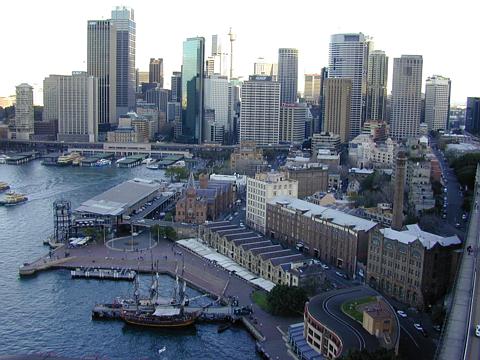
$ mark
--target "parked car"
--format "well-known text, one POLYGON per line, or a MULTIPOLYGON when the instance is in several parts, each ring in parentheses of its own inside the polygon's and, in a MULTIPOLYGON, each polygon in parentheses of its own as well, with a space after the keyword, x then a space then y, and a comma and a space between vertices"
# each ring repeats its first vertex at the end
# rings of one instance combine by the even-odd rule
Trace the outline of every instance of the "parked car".
POLYGON ((346 279, 347 279, 347 276, 344 274, 338 271, 336 271, 335 274, 340 277, 346 279))
POLYGON ((441 326, 439 325, 434 325, 433 328, 435 331, 440 332, 441 330, 441 326))
POLYGON ((401 310, 397 310, 397 314, 401 317, 403 318, 407 318, 407 314, 403 311, 401 310))
POLYGON ((456 228, 460 228, 461 224, 460 226, 460 223, 457 222, 455 225, 456 228))
POLYGON ((475 335, 478 337, 480 337, 480 324, 477 324, 475 328, 475 335))
POLYGON ((330 269, 328 265, 322 263, 321 265, 322 269, 327 270, 329 270, 330 269))
POLYGON ((414 323, 414 325, 415 329, 421 332, 423 332, 423 327, 418 323, 414 323))

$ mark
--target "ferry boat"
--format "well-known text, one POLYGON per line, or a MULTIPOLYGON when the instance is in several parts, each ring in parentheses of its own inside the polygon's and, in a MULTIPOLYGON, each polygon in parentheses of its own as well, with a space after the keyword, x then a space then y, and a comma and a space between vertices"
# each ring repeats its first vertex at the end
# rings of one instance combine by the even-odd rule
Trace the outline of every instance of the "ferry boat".
POLYGON ((60 166, 65 166, 70 165, 72 164, 74 160, 78 159, 80 156, 81 155, 75 152, 72 152, 72 153, 64 155, 58 157, 57 161, 57 165, 60 166))
POLYGON ((103 159, 98 160, 95 164, 95 166, 100 167, 106 166, 110 166, 111 164, 111 160, 103 159))
POLYGON ((10 189, 10 187, 7 183, 3 182, 0 182, 0 192, 2 192, 10 189))
POLYGON ((0 164, 6 164, 6 161, 9 157, 5 155, 0 155, 0 164))
POLYGON ((0 205, 8 206, 12 206, 20 204, 25 202, 29 199, 24 195, 13 192, 8 192, 3 200, 0 201, 0 205))
POLYGON ((159 168, 159 166, 158 161, 154 161, 150 163, 146 166, 147 169, 154 170, 158 170, 159 168))
POLYGON ((142 163, 143 164, 149 165, 150 164, 153 162, 154 162, 156 161, 152 158, 147 158, 143 160, 142 163))

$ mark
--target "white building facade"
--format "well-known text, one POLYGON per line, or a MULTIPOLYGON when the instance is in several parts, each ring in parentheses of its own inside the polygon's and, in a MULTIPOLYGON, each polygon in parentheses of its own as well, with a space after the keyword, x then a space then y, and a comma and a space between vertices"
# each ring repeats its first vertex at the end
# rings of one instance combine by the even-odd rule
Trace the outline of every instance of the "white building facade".
POLYGON ((29 140, 34 133, 34 116, 33 93, 33 87, 25 83, 16 86, 15 122, 9 138, 21 140, 29 140))
POLYGON ((450 103, 451 83, 450 79, 439 75, 434 75, 426 80, 425 91, 425 121, 428 126, 428 131, 446 130, 448 127, 450 108, 450 103))

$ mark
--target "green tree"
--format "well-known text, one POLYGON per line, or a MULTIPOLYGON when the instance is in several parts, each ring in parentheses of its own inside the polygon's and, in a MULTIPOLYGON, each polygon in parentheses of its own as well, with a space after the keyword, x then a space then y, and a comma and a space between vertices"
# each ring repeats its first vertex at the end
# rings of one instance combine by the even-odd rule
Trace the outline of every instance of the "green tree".
POLYGON ((277 285, 267 294, 267 300, 269 308, 272 314, 277 315, 285 316, 299 314, 297 313, 302 313, 305 303, 308 299, 306 292, 303 288, 296 287, 284 285, 277 285))
POLYGON ((165 174, 167 176, 176 181, 181 181, 179 180, 187 179, 189 175, 189 170, 185 167, 170 167, 166 169, 165 174))
POLYGON ((165 228, 160 226, 161 225, 155 225, 150 228, 151 234, 153 238, 158 240, 166 235, 165 228))
POLYGON ((170 227, 166 227, 165 230, 165 235, 168 239, 172 240, 176 240, 177 238, 177 234, 174 228, 170 227))

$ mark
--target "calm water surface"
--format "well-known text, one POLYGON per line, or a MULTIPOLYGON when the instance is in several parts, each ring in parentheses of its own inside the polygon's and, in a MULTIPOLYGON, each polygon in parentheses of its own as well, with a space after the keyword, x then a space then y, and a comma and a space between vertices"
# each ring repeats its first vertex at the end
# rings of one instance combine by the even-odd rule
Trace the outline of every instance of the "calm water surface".
MULTIPOLYGON (((71 201, 74 208, 87 199, 125 180, 137 177, 151 179, 160 178, 164 172, 147 170, 144 166, 131 169, 105 168, 44 167, 38 160, 22 166, 0 165, 0 181, 8 182, 14 190, 28 195, 29 199, 27 203, 11 208, 0 207, 0 354, 52 353, 77 357, 98 357, 108 359, 259 359, 254 350, 254 341, 247 332, 240 328, 233 328, 217 335, 217 325, 197 325, 195 329, 176 331, 153 331, 128 327, 122 323, 113 321, 108 322, 92 321, 90 317, 92 307, 95 303, 111 301, 114 297, 131 295, 132 285, 126 282, 118 282, 83 280, 71 280, 68 271, 54 271, 43 273, 31 278, 19 279, 18 268, 23 262, 30 261, 46 253, 47 249, 41 242, 53 231, 52 203, 56 199, 63 198, 71 201), (159 355, 157 350, 164 346, 167 350, 159 355)), ((161 292, 167 295, 172 290, 173 280, 165 275, 161 283, 161 292)), ((141 284, 145 289, 149 283, 149 277, 142 277, 141 284)), ((189 295, 196 296, 197 292, 189 288, 189 295)))

